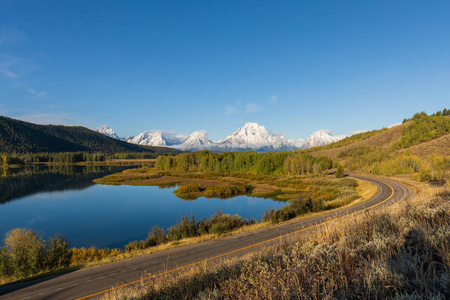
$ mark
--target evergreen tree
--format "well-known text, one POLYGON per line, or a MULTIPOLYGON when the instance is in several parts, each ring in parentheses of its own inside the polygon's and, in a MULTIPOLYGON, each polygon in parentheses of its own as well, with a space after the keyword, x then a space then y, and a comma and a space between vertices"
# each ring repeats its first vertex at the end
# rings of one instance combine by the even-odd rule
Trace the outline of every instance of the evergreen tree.
POLYGON ((337 169, 335 177, 338 178, 343 178, 345 174, 344 169, 340 164, 337 169))

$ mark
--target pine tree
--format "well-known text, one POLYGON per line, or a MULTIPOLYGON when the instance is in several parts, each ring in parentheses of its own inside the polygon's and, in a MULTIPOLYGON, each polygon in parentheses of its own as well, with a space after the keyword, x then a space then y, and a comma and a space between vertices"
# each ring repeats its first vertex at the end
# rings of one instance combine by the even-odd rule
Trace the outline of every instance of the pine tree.
POLYGON ((345 173, 344 170, 344 168, 340 165, 339 165, 336 172, 336 178, 343 178, 345 173))

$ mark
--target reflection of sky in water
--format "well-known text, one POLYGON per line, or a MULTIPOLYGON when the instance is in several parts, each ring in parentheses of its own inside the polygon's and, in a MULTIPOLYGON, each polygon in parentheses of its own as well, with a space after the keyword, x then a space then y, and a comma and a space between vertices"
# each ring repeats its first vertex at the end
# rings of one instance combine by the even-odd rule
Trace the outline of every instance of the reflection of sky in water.
POLYGON ((144 239, 154 225, 167 228, 173 225, 183 216, 193 214, 197 220, 210 217, 218 207, 226 214, 238 214, 244 218, 254 218, 260 221, 264 209, 277 208, 286 204, 268 199, 240 196, 228 199, 209 199, 201 197, 196 200, 186 201, 176 197, 173 193, 174 188, 159 189, 158 187, 124 186, 109 186, 95 185, 83 190, 75 190, 52 192, 42 192, 0 205, 0 234, 3 238, 6 232, 14 228, 30 228, 41 234, 45 239, 57 232, 67 237, 74 246, 120 247, 133 240, 144 239))

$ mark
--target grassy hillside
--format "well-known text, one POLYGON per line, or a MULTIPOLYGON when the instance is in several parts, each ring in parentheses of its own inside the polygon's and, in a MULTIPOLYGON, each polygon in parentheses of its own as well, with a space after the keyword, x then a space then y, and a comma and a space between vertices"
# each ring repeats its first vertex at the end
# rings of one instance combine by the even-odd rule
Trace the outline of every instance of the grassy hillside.
POLYGON ((351 144, 346 145, 341 147, 332 147, 335 143, 322 147, 317 147, 312 154, 315 156, 327 156, 333 159, 337 159, 340 153, 349 149, 357 148, 363 146, 382 148, 391 148, 393 143, 398 141, 402 138, 404 129, 412 123, 408 122, 403 124, 395 126, 386 130, 384 130, 377 134, 371 136, 366 139, 360 140, 351 144))
POLYGON ((366 139, 341 147, 326 146, 321 148, 312 149, 311 154, 316 157, 326 155, 344 166, 347 170, 362 171, 366 173, 385 176, 390 176, 404 174, 411 174, 413 179, 420 181, 426 181, 440 185, 450 184, 450 118, 446 109, 444 114, 440 112, 429 116, 423 112, 415 114, 413 118, 405 120, 403 124, 394 127, 383 131, 366 139))
POLYGON ((354 149, 366 147, 386 150, 387 148, 391 153, 400 150, 411 149, 412 153, 421 157, 426 157, 431 154, 444 155, 450 155, 450 145, 449 141, 450 129, 450 116, 438 114, 429 116, 424 113, 416 113, 412 119, 405 119, 404 123, 388 129, 385 128, 361 134, 357 134, 332 144, 325 146, 316 148, 312 150, 314 156, 327 156, 333 159, 338 159, 343 157, 340 153, 351 151, 354 149))
POLYGON ((325 150, 339 148, 353 144, 367 139, 377 135, 383 132, 388 130, 388 128, 382 128, 382 129, 363 132, 361 133, 354 134, 336 142, 332 143, 331 144, 319 147, 316 149, 325 150))
POLYGON ((0 116, 0 153, 31 153, 54 152, 98 152, 109 153, 128 152, 179 153, 180 151, 173 149, 162 147, 153 147, 136 145, 108 137, 102 134, 80 126, 40 125, 35 124, 0 116))
POLYGON ((441 156, 450 155, 450 133, 440 137, 436 139, 413 146, 409 148, 411 153, 422 157, 426 157, 433 154, 439 155, 441 156))

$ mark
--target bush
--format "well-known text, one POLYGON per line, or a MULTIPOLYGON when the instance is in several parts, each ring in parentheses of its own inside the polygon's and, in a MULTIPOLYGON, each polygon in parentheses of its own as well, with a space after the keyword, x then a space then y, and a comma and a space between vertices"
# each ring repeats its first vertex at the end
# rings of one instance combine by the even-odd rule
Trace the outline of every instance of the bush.
POLYGON ((33 230, 19 229, 14 229, 6 233, 5 244, 6 250, 9 258, 10 266, 15 276, 21 277, 33 275, 44 269, 45 263, 45 243, 33 230))
POLYGON ((167 242, 167 233, 164 229, 157 226, 153 226, 151 231, 148 234, 146 242, 147 246, 149 247, 153 246, 167 242))
POLYGON ((239 185, 229 185, 225 186, 219 186, 207 187, 204 193, 205 197, 224 196, 240 194, 243 194, 247 192, 250 188, 249 186, 239 185))
POLYGON ((222 223, 215 223, 210 229, 210 233, 213 234, 217 234, 219 235, 227 231, 227 230, 226 226, 222 223))
POLYGON ((81 248, 74 248, 70 249, 71 259, 72 264, 76 264, 75 265, 93 261, 97 261, 107 257, 114 257, 124 252, 118 249, 99 249, 94 247, 87 248, 83 247, 81 248))
POLYGON ((337 169, 335 177, 338 178, 343 178, 345 174, 344 169, 340 164, 337 169))
POLYGON ((180 222, 170 228, 169 229, 168 239, 172 241, 179 240, 185 238, 192 237, 197 235, 197 230, 195 220, 195 218, 192 214, 190 218, 187 214, 185 217, 182 217, 180 222))
POLYGON ((204 189, 204 188, 197 184, 186 184, 177 189, 176 192, 177 193, 183 194, 192 193, 202 192, 204 189))
POLYGON ((2 277, 6 277, 12 275, 12 271, 10 267, 10 262, 7 251, 5 248, 0 248, 0 276, 2 277))
POLYGON ((173 192, 179 197, 189 199, 194 199, 202 193, 205 189, 205 188, 197 184, 185 184, 187 185, 183 185, 173 192))
POLYGON ((52 269, 56 268, 60 268, 69 267, 71 259, 70 254, 69 248, 70 244, 65 237, 60 237, 56 233, 53 238, 50 238, 47 252, 46 263, 48 267, 52 269))
MULTIPOLYGON (((139 250, 146 249, 148 246, 148 245, 145 241, 141 240, 141 241, 140 241, 137 240, 129 242, 126 246, 125 244, 125 251, 129 252, 139 250)), ((152 245, 151 245, 150 246, 154 246, 152 245)))
POLYGON ((301 198, 295 198, 291 200, 289 205, 282 207, 277 210, 271 209, 268 211, 264 210, 264 214, 262 218, 263 223, 264 222, 279 223, 308 213, 321 211, 325 209, 324 203, 321 199, 317 200, 314 200, 308 197, 301 198))

